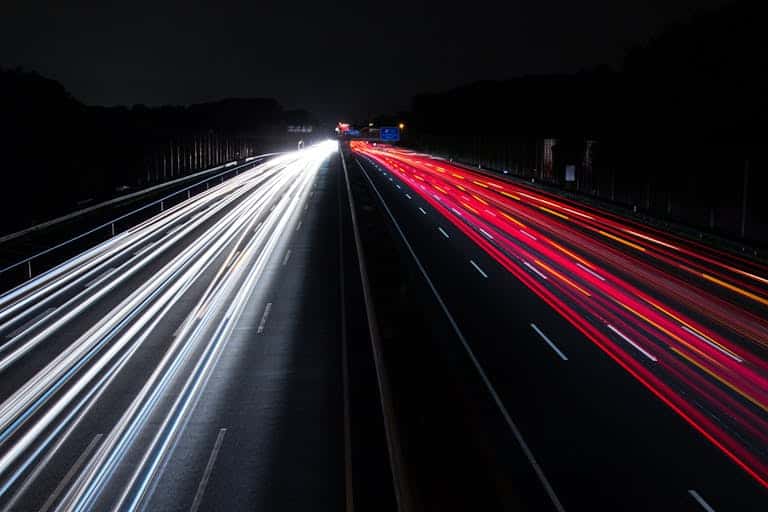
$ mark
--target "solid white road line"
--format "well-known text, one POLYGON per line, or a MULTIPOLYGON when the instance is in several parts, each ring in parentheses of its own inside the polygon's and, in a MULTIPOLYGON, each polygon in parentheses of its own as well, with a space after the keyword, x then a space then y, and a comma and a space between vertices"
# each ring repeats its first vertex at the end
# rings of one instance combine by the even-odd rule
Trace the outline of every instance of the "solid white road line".
POLYGON ((568 359, 566 355, 534 324, 532 322, 530 325, 545 342, 557 353, 562 360, 567 361, 568 359))
POLYGON ((363 174, 378 198, 399 234, 404 244, 408 250, 461 343, 500 411, 550 499, 558 512, 565 512, 565 508, 560 501, 552 486, 524 438, 519 428, 512 418, 490 380, 460 329, 453 316, 448 309, 445 303, 405 235, 402 229, 370 177, 361 164, 363 174))
POLYGON ((272 307, 272 302, 268 302, 266 305, 264 312, 257 329, 257 334, 262 334, 265 328, 266 323, 271 309, 272 307))
POLYGON ((710 512, 715 512, 715 509, 708 504, 699 494, 696 490, 691 489, 687 491, 694 499, 705 511, 710 512))
POLYGON ((41 508, 39 512, 45 512, 49 510, 56 501, 61 493, 66 487, 73 477, 87 460, 89 456, 103 436, 103 434, 97 434, 92 440, 61 481, 48 498, 41 508))
POLYGON ((223 440, 227 430, 226 428, 220 428, 211 453, 200 482, 192 504, 190 508, 190 512, 196 512, 201 505, 205 490, 223 442, 223 440))
POLYGON ((487 274, 472 260, 470 260, 470 262, 475 269, 485 278, 488 278, 487 274))
POLYGON ((438 229, 446 239, 448 239, 450 238, 448 234, 440 227, 438 227, 438 229))
POLYGON ((426 215, 427 212, 422 208, 420 206, 418 209, 420 210, 422 214, 426 215))
POLYGON ((291 255, 291 249, 288 249, 282 262, 282 266, 285 266, 287 263, 291 255))
POLYGON ((626 335, 610 324, 607 324, 607 326, 610 330, 616 334, 644 355, 653 362, 657 362, 657 358, 642 348, 629 338, 626 335))

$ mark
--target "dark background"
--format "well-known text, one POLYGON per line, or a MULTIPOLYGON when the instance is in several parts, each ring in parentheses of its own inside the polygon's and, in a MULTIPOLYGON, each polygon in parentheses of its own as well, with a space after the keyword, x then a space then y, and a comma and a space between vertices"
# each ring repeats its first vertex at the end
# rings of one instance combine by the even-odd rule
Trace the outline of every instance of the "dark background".
POLYGON ((274 99, 228 99, 194 105, 150 107, 142 105, 110 107, 87 106, 75 99, 57 82, 20 69, 0 70, 0 107, 3 132, 0 138, 0 232, 7 233, 73 210, 87 207, 111 197, 180 177, 195 171, 262 153, 295 148, 296 143, 287 131, 287 126, 313 123, 309 113, 299 110, 287 111, 274 99))
POLYGON ((721 234, 762 246, 768 243, 768 208, 763 198, 768 182, 765 132, 768 121, 768 64, 764 54, 768 38, 757 2, 736 2, 724 7, 695 14, 687 22, 672 24, 641 46, 630 48, 617 69, 604 66, 575 73, 525 77, 504 81, 481 81, 444 92, 416 95, 409 113, 414 145, 468 162, 534 179, 661 218, 677 221, 707 232, 721 234), (543 144, 545 140, 555 141, 551 163, 542 162, 543 144), (576 166, 576 183, 564 183, 564 168, 568 163, 576 166))
POLYGON ((123 2, 11 0, 4 3, 0 20, 0 62, 9 68, 20 65, 60 82, 79 100, 94 105, 154 105, 200 103, 227 97, 272 97, 288 108, 307 108, 325 120, 353 119, 408 107, 413 93, 443 90, 477 80, 497 80, 532 74, 571 73, 603 64, 618 66, 627 48, 640 44, 672 22, 688 20, 695 12, 727 3, 723 0, 585 0, 448 2, 438 1, 318 1, 264 2, 248 0, 211 2, 138 0, 123 2))
POLYGON ((0 104, 3 132, 0 165, 0 231, 6 232, 107 197, 235 158, 296 145, 286 134, 288 125, 314 124, 319 135, 341 119, 364 124, 406 122, 405 144, 563 187, 564 165, 578 165, 576 192, 757 244, 768 242, 768 213, 760 192, 766 187, 765 141, 767 81, 765 50, 768 46, 758 3, 749 1, 593 2, 476 2, 454 6, 439 2, 258 3, 136 2, 124 5, 81 2, 62 7, 40 2, 6 3, 0 22, 0 104), (553 142, 551 163, 542 162, 545 141, 553 142))

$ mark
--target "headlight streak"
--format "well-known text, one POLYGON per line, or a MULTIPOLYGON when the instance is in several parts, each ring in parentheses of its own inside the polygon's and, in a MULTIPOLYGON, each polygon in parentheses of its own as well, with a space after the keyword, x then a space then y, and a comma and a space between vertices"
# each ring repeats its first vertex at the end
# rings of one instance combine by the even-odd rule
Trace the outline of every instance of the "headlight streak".
MULTIPOLYGON (((91 344, 78 352, 71 351, 80 348, 76 342, 70 350, 66 352, 31 380, 10 399, 3 404, 3 417, 13 419, 13 414, 23 409, 23 414, 14 421, 2 434, 2 440, 7 439, 32 413, 41 408, 45 401, 57 391, 92 356, 110 339, 102 337, 96 347, 91 345, 100 339, 96 337, 91 344), (80 357, 83 350, 88 350, 84 357, 80 357), (50 384, 55 378, 59 378, 54 384, 50 384), (29 405, 32 400, 37 401, 29 405)), ((78 385, 72 388, 56 406, 49 409, 47 415, 40 421, 0 459, 0 474, 7 466, 10 460, 30 444, 34 438, 77 393, 84 388, 87 383, 123 346, 130 339, 129 335, 144 324, 137 321, 130 331, 111 346, 109 350, 91 370, 78 381, 78 385)), ((140 311, 133 306, 122 308, 131 316, 108 317, 107 326, 114 334, 140 311), (118 325, 114 326, 115 319, 120 320, 118 325)), ((148 282, 134 295, 139 295, 138 299, 143 299, 142 305, 149 302, 139 293, 151 289, 150 299, 162 289, 153 287, 165 277, 161 275, 148 282)), ((199 260, 187 275, 191 277, 196 276, 195 270, 201 267, 203 260, 199 260)), ((180 269, 169 266, 170 277, 177 275, 180 269)), ((224 239, 217 245, 223 247, 224 239)), ((147 314, 152 315, 153 309, 147 314)), ((177 281, 176 286, 183 281, 177 281)))
POLYGON ((167 209, 162 213, 143 222, 81 254, 37 276, 0 296, 0 320, 4 319, 40 298, 51 299, 53 289, 58 288, 87 271, 104 258, 119 254, 129 244, 136 245, 148 238, 155 237, 162 228, 182 219, 201 206, 203 210, 211 206, 215 199, 228 196, 232 191, 245 185, 251 186, 257 184, 251 181, 268 175, 278 169, 291 158, 290 154, 269 161, 244 172, 240 175, 195 196, 189 200, 167 209), (146 229, 154 226, 155 229, 146 229))
MULTIPOLYGON (((211 342, 208 347, 206 356, 198 360, 196 367, 185 384, 183 393, 179 395, 163 425, 156 435, 150 448, 146 453, 120 500, 116 508, 121 509, 133 492, 133 498, 126 510, 135 510, 141 502, 162 460, 167 454, 184 418, 192 408, 194 398, 198 395, 225 346, 256 282, 259 278, 280 236, 272 236, 267 239, 265 247, 259 251, 256 237, 243 252, 240 261, 246 261, 248 257, 253 258, 256 254, 256 261, 251 267, 245 279, 245 284, 239 288, 235 297, 230 303, 224 317, 224 322, 219 324, 211 342)), ((304 182, 300 184, 302 190, 283 209, 284 213, 279 217, 279 223, 274 229, 278 235, 283 233, 293 213, 299 210, 306 197, 306 191, 314 177, 314 173, 306 173, 304 182)), ((232 266, 234 271, 243 272, 239 263, 232 266)), ((234 282, 234 277, 229 282, 234 282)))
MULTIPOLYGON (((185 236, 220 214, 224 214, 137 289, 0 405, 0 498, 4 496, 50 446, 60 446, 62 433, 68 434, 153 331, 203 273, 226 249, 229 255, 183 324, 161 363, 153 372, 154 393, 141 402, 142 408, 130 407, 123 419, 138 411, 130 424, 121 421, 91 459, 112 462, 103 468, 89 462, 62 503, 86 503, 98 496, 115 467, 162 397, 171 381, 182 377, 194 347, 205 347, 196 367, 195 378, 184 387, 186 400, 173 406, 186 414, 216 359, 245 303, 243 296, 260 276, 267 259, 283 233, 289 218, 305 201, 308 184, 330 152, 335 150, 335 144, 327 144, 279 157, 242 174, 156 216, 0 297, 0 316, 8 325, 19 324, 19 314, 32 299, 47 303, 48 294, 57 296, 97 275, 118 260, 123 261, 115 270, 114 279, 103 279, 75 295, 87 305, 83 306, 69 300, 15 338, 23 338, 40 326, 48 325, 0 359, 0 370, 6 368, 106 294, 161 254, 176 247, 185 236), (213 328, 217 335, 211 342, 202 335, 213 328), (179 231, 168 233, 169 226, 181 224, 179 231), (279 206, 268 215, 269 205, 275 203, 279 206), (226 302, 234 292, 237 303, 226 302), (237 281, 243 281, 244 287, 234 290, 237 281), (135 256, 125 259, 123 254, 130 251, 135 256), (253 227, 257 222, 261 225, 254 235, 253 227), (226 314, 220 314, 228 303, 226 314)), ((131 479, 132 483, 141 482, 139 499, 146 494, 146 487, 159 467, 151 461, 160 460, 167 452, 170 443, 162 442, 159 458, 147 459, 149 473, 131 479)), ((180 422, 172 422, 171 434, 161 439, 171 439, 178 431, 180 422)))
MULTIPOLYGON (((210 368, 214 365, 222 345, 227 339, 256 281, 293 212, 298 211, 305 195, 300 193, 290 202, 288 195, 283 196, 284 203, 274 210, 282 213, 276 218, 272 216, 265 222, 276 226, 272 235, 264 227, 242 252, 241 258, 256 255, 256 260, 247 276, 245 285, 241 287, 224 315, 224 321, 218 324, 212 338, 205 347, 204 355, 196 359, 195 369, 190 375, 183 388, 132 477, 116 507, 122 510, 134 510, 144 496, 147 486, 172 442, 173 434, 183 422, 183 412, 189 409, 194 397, 201 387, 210 368), (141 471, 147 466, 145 475, 141 479, 141 471), (127 500, 131 500, 127 508, 122 507, 127 500), (265 246, 256 251, 263 242, 265 246)), ((71 498, 72 510, 86 510, 103 483, 111 473, 130 442, 136 435, 178 368, 185 363, 185 354, 192 350, 193 346, 204 341, 200 338, 219 308, 213 308, 212 312, 205 315, 196 329, 189 335, 184 343, 184 354, 172 357, 173 350, 168 350, 168 361, 172 361, 170 370, 161 370, 165 365, 161 362, 155 373, 101 449, 99 455, 106 456, 110 440, 116 445, 106 462, 95 457, 91 465, 98 470, 90 478, 90 482, 78 484, 81 489, 78 495, 71 498), (153 382, 160 375, 164 375, 158 385, 153 382), (135 414, 134 421, 129 424, 129 418, 135 414), (146 404, 140 409, 139 405, 145 400, 146 404)), ((227 297, 242 271, 236 264, 230 270, 231 277, 218 283, 219 289, 211 292, 211 300, 221 302, 227 297)), ((303 182, 295 182, 294 187, 301 187, 305 191, 315 173, 305 173, 303 182)), ((178 342, 186 336, 183 330, 178 336, 178 342)), ((251 230, 249 225, 244 231, 245 236, 251 230)))
POLYGON ((754 263, 744 263, 746 270, 717 259, 721 253, 615 216, 476 172, 443 163, 440 171, 433 168, 428 157, 392 148, 376 148, 353 142, 353 149, 374 164, 399 177, 435 209, 574 326, 755 479, 768 488, 768 364, 763 356, 768 338, 767 320, 737 305, 731 297, 714 296, 712 286, 717 285, 722 295, 732 292, 760 306, 766 305, 765 269, 754 263), (667 268, 683 271, 697 279, 685 281, 663 272, 667 268), (695 321, 679 309, 681 304, 701 314, 702 320, 695 321), (652 266, 647 260, 662 262, 652 266))
MULTIPOLYGON (((188 216, 188 211, 198 209, 201 204, 203 214, 210 213, 209 209, 215 200, 225 196, 230 202, 237 198, 231 194, 237 188, 243 188, 243 181, 249 187, 257 186, 274 172, 274 166, 265 164, 243 174, 238 177, 198 195, 189 201, 177 205, 129 230, 101 244, 87 253, 87 258, 79 256, 40 276, 19 288, 11 291, 0 297, 0 303, 7 303, 0 311, 0 320, 7 318, 16 313, 23 312, 0 326, 0 332, 7 329, 12 322, 18 322, 33 311, 29 306, 50 302, 66 291, 81 284, 74 278, 87 279, 96 275, 102 267, 126 252, 128 247, 137 246, 156 236, 158 232, 188 216), (19 300, 12 302, 23 292, 27 292, 31 289, 35 289, 19 300)), ((161 240, 169 238, 165 235, 161 240)))
MULTIPOLYGON (((140 312, 142 306, 148 304, 153 297, 178 274, 183 265, 193 260, 210 240, 202 237, 170 262, 164 271, 154 276, 122 303, 118 308, 72 345, 69 351, 63 353, 46 368, 19 390, 0 407, 0 443, 11 434, 3 428, 8 425, 9 407, 15 407, 11 413, 28 404, 42 393, 44 399, 64 383, 61 379, 58 386, 43 393, 46 388, 41 382, 50 382, 61 374, 64 369, 68 369, 64 378, 73 374, 72 361, 80 361, 74 371, 88 360, 81 355, 86 351, 92 356, 124 325, 140 312)), ((59 320, 27 344, 31 344, 39 342, 61 325, 64 320, 59 320)), ((235 209, 216 225, 220 228, 227 226, 229 219, 237 217, 238 213, 247 203, 235 209)), ((89 302, 74 309, 64 317, 66 321, 93 302, 89 302)), ((96 298, 103 296, 114 286, 115 281, 97 294, 96 298)), ((216 246, 221 247, 229 238, 222 238, 216 246)), ((35 411, 28 409, 21 421, 35 411)), ((3 367, 10 363, 7 358, 0 363, 3 367)), ((164 248, 156 248, 153 254, 158 255, 164 248)), ((43 401, 39 401, 34 409, 41 407, 43 401)), ((271 196, 266 196, 260 201, 268 201, 271 196)), ((167 242, 168 246, 177 240, 173 239, 167 242)), ((230 232, 235 228, 230 228, 226 233, 230 232)), ((21 423, 17 420, 15 427, 21 423)), ((265 189, 269 192, 274 189, 265 189)))
MULTIPOLYGON (((128 271, 121 272, 119 278, 111 282, 107 287, 99 289, 95 294, 90 290, 85 290, 71 299, 57 310, 67 310, 67 314, 54 322, 50 322, 45 330, 26 342, 23 346, 12 354, 0 359, 0 372, 34 347, 38 343, 83 311, 93 303, 109 293, 113 289, 150 263, 163 252, 174 245, 196 228, 227 207, 254 187, 263 182, 274 173, 267 174, 265 179, 262 173, 237 192, 230 192, 228 198, 206 208, 204 212, 193 221, 188 222, 184 229, 163 237, 147 257, 141 257, 145 254, 138 254, 131 258, 122 265, 128 271), (72 310, 66 307, 72 304, 80 305, 72 310), (81 299, 89 294, 93 295, 86 300, 81 299)), ((140 242, 155 235, 156 231, 164 230, 168 224, 186 215, 182 214, 163 219, 164 222, 152 224, 153 231, 139 238, 140 242)), ((9 347, 18 339, 23 337, 25 333, 20 333, 4 345, 9 347)), ((104 266, 84 275, 82 279, 88 279, 92 273, 98 273, 104 266)), ((221 190, 210 196, 213 200, 221 194, 221 190)), ((54 312, 36 324, 38 324, 57 314, 54 312)), ((35 293, 30 299, 37 299, 39 293, 35 293)), ((117 248, 126 252, 127 248, 121 246, 117 248)), ((42 291, 50 291, 50 287, 42 291)), ((27 332, 36 326, 31 326, 27 332)), ((59 294, 53 293, 54 297, 59 294)))

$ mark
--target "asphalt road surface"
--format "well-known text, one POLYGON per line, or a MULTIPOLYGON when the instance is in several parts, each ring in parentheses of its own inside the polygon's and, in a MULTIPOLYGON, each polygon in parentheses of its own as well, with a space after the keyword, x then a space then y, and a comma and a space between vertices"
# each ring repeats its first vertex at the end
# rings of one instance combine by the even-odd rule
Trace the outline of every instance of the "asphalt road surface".
MULTIPOLYGON (((358 204, 363 241, 384 347, 404 456, 418 505, 425 509, 744 511, 768 508, 768 362, 768 270, 761 265, 487 173, 407 151, 355 143, 345 162, 358 204)), ((346 197, 335 142, 277 157, 161 213, 0 296, 0 510, 353 510, 395 510, 375 369, 373 365, 346 197)))
POLYGON ((454 334, 453 350, 461 350, 473 363, 497 405, 497 414, 473 419, 492 430, 502 423, 521 451, 543 499, 551 510, 766 510, 768 469, 768 307, 768 273, 763 266, 525 186, 426 155, 356 142, 347 165, 370 185, 428 284, 454 334))
POLYGON ((84 253, 0 297, 0 506, 7 510, 342 510, 345 502, 345 452, 339 342, 338 243, 334 243, 339 226, 336 176, 327 170, 335 142, 277 157, 190 199, 84 253))

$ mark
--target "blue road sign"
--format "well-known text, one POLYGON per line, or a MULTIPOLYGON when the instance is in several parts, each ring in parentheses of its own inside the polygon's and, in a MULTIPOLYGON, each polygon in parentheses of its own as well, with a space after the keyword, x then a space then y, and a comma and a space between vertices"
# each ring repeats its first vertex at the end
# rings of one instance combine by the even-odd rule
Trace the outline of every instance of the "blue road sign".
POLYGON ((398 127, 381 127, 379 133, 379 137, 381 141, 392 142, 398 141, 400 138, 400 132, 398 127))

